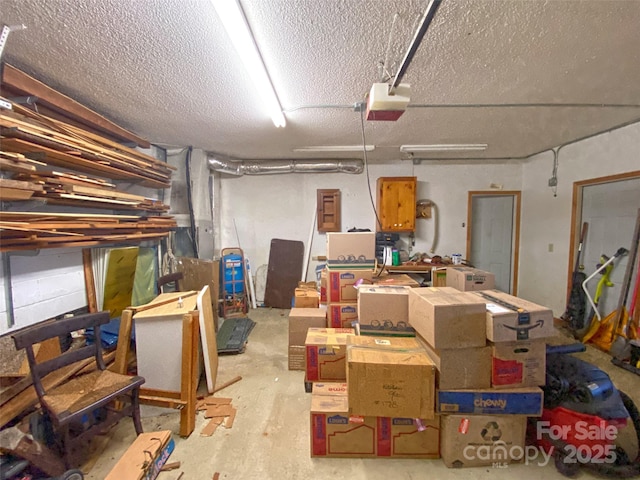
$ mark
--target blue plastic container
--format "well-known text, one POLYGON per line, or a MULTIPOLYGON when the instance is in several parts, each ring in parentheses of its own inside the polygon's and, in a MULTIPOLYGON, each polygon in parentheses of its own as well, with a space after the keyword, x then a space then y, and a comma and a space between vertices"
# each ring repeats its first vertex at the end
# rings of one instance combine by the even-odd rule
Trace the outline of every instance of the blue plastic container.
POLYGON ((228 254, 223 256, 222 261, 224 291, 226 295, 232 295, 244 293, 244 278, 243 259, 242 255, 236 254, 228 254))

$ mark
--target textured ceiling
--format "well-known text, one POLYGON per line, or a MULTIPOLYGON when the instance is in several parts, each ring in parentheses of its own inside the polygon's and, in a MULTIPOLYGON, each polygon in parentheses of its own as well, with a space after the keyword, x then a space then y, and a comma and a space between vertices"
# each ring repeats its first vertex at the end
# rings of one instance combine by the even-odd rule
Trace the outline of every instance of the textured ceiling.
MULTIPOLYGON (((360 114, 352 106, 363 100, 371 85, 381 79, 379 64, 386 59, 386 69, 395 74, 428 0, 240 0, 283 106, 288 126, 277 130, 262 108, 209 0, 0 0, 0 23, 8 25, 25 24, 28 29, 10 34, 3 59, 156 144, 194 147, 242 158, 311 158, 313 154, 296 154, 291 149, 311 145, 350 145, 362 143, 360 114)), ((411 83, 411 106, 397 122, 365 122, 366 143, 377 145, 368 159, 379 162, 401 158, 398 147, 403 144, 488 143, 486 152, 466 154, 459 152, 420 155, 426 158, 520 158, 640 119, 640 3, 634 0, 444 0, 402 82, 411 83)))

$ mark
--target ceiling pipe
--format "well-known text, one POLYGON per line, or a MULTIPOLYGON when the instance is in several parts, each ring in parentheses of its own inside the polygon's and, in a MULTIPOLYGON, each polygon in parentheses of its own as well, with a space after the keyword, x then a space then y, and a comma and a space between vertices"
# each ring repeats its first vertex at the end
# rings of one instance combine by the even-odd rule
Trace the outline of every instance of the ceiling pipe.
POLYGON ((210 170, 237 176, 248 175, 276 174, 293 173, 342 173, 359 174, 363 172, 364 168, 363 160, 357 159, 300 160, 291 159, 251 161, 234 159, 214 153, 207 152, 207 164, 210 170))

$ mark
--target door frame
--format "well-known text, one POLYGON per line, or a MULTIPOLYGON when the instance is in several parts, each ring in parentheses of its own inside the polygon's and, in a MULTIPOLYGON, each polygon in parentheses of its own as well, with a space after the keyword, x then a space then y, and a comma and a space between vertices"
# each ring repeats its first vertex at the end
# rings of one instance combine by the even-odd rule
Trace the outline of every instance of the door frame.
POLYGON ((582 211, 583 189, 590 186, 633 179, 640 178, 640 169, 622 174, 618 174, 577 181, 573 183, 571 222, 570 238, 567 273, 566 294, 568 301, 572 287, 573 272, 575 265, 575 256, 577 251, 582 224, 582 211))
POLYGON ((513 219, 512 238, 512 244, 513 248, 511 257, 512 267, 511 294, 517 296, 519 264, 520 230, 521 208, 521 191, 513 190, 498 191, 493 190, 489 191, 468 191, 467 222, 466 258, 469 258, 471 252, 472 230, 472 205, 474 196, 508 196, 513 197, 515 210, 513 219))

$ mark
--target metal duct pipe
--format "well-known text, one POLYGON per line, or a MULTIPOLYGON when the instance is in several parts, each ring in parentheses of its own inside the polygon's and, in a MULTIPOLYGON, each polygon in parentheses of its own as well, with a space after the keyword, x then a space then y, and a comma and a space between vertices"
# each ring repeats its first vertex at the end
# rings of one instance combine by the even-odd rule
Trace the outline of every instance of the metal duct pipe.
POLYGON ((276 160, 249 161, 233 159, 213 153, 207 153, 207 162, 208 166, 211 170, 232 175, 240 176, 245 174, 250 175, 293 173, 342 173, 359 174, 363 172, 364 166, 363 161, 359 159, 297 160, 292 159, 276 160))

